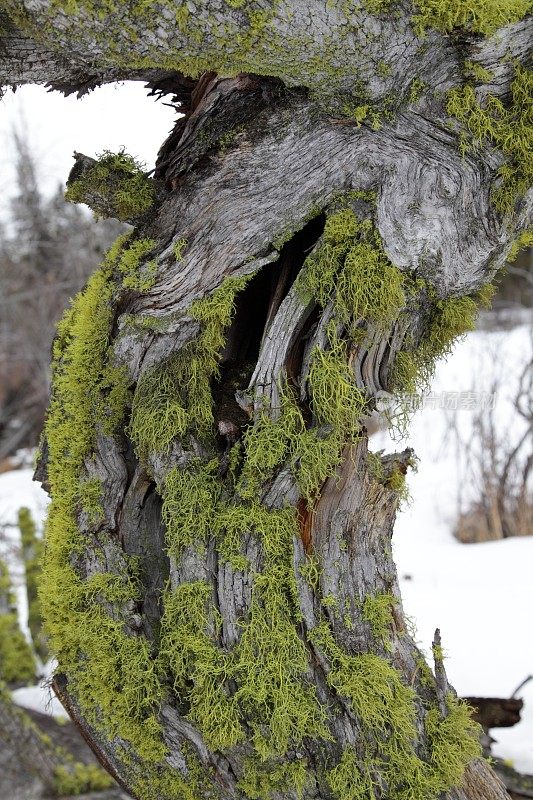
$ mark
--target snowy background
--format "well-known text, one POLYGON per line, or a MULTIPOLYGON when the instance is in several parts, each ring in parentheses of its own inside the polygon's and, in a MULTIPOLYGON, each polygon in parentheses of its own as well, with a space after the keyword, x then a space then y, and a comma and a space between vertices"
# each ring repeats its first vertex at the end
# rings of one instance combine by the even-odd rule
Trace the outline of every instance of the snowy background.
MULTIPOLYGON (((393 542, 405 609, 415 626, 418 640, 428 656, 435 628, 441 629, 448 676, 460 695, 508 696, 533 670, 533 638, 531 634, 533 536, 480 544, 462 545, 451 536, 456 514, 460 476, 450 422, 468 437, 475 410, 444 410, 427 405, 414 415, 406 441, 392 443, 386 433, 377 433, 371 440, 372 449, 401 449, 409 443, 420 459, 418 473, 408 476, 412 502, 398 515, 393 542)), ((12 125, 27 125, 29 139, 39 155, 45 188, 51 192, 68 176, 74 149, 91 156, 105 149, 118 150, 121 146, 153 167, 157 149, 172 126, 176 112, 146 96, 141 86, 130 85, 103 88, 82 100, 66 99, 29 86, 1 100, 0 135, 2 204, 8 199, 12 165, 8 135, 12 125)), ((504 391, 495 398, 497 424, 514 431, 519 424, 510 402, 521 369, 532 347, 528 325, 521 325, 507 332, 474 332, 458 344, 452 358, 439 365, 432 391, 434 395, 475 391, 480 398, 489 394, 495 371, 505 368, 506 380, 504 391)), ((48 498, 32 480, 32 468, 0 474, 0 525, 14 523, 19 507, 27 505, 42 524, 48 498)), ((522 722, 513 728, 491 731, 498 742, 493 753, 512 761, 516 769, 533 773, 533 682, 521 692, 525 702, 522 722)), ((59 715, 63 710, 45 688, 28 688, 15 691, 17 701, 59 715)), ((21 622, 25 626, 24 593, 19 591, 21 622)), ((14 528, 8 528, 15 542, 19 532, 14 528)), ((5 216, 7 206, 0 205, 0 216, 5 216)), ((13 573, 20 589, 21 576, 13 573)))

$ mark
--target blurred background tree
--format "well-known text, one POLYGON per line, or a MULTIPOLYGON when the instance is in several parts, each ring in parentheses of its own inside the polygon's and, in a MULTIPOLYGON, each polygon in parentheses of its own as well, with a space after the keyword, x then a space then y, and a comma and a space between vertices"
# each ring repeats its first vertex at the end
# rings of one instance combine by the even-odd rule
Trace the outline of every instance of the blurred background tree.
POLYGON ((114 220, 95 221, 87 209, 65 202, 60 184, 52 197, 44 196, 39 181, 39 163, 29 144, 25 131, 13 130, 12 136, 16 157, 16 178, 8 220, 0 223, 0 463, 19 449, 37 445, 49 394, 51 347, 57 321, 70 300, 79 290, 111 244, 126 226, 114 220))

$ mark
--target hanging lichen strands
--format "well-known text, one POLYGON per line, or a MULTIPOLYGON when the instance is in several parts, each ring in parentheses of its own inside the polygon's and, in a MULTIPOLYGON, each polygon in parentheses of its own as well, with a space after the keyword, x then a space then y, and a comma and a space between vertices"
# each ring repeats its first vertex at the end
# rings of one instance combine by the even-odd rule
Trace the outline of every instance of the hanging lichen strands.
POLYGON ((514 78, 510 87, 511 97, 507 102, 489 93, 483 101, 478 100, 475 88, 469 84, 448 91, 447 112, 464 126, 469 133, 461 132, 460 146, 463 153, 489 142, 502 151, 507 160, 498 170, 499 184, 492 189, 492 199, 495 207, 499 213, 508 215, 514 211, 516 203, 523 198, 533 180, 533 169, 531 155, 533 144, 533 72, 527 69, 517 62, 515 66, 514 78))
MULTIPOLYGON (((82 479, 83 463, 93 447, 94 429, 104 421, 109 436, 122 418, 128 397, 124 372, 111 372, 107 362, 111 293, 128 289, 123 277, 138 272, 154 245, 122 240, 62 323, 56 349, 54 401, 47 428, 54 466, 50 474, 54 497, 50 519, 47 579, 62 585, 64 595, 48 604, 47 616, 55 646, 78 701, 91 723, 124 740, 151 776, 137 781, 138 795, 147 799, 155 786, 167 798, 210 796, 200 780, 188 796, 182 777, 166 766, 157 711, 165 696, 172 696, 212 751, 228 752, 249 742, 240 785, 245 797, 268 800, 274 791, 302 793, 306 785, 305 762, 294 755, 307 741, 330 742, 331 711, 321 705, 312 681, 309 644, 304 635, 293 562, 299 522, 294 507, 270 509, 262 504, 263 489, 287 463, 305 500, 316 503, 322 486, 341 462, 343 447, 361 436, 361 417, 371 405, 372 399, 355 384, 350 358, 362 339, 360 331, 383 330, 392 325, 406 304, 406 277, 387 260, 374 226, 347 208, 330 213, 322 240, 307 261, 299 281, 321 306, 333 302, 335 317, 326 330, 325 344, 311 353, 308 381, 311 421, 305 417, 293 389, 281 386, 281 406, 274 420, 266 406, 245 431, 229 470, 223 469, 213 421, 212 380, 219 375, 219 357, 234 310, 236 293, 245 287, 250 276, 226 279, 211 295, 193 304, 188 313, 199 325, 197 335, 183 350, 141 376, 135 390, 129 431, 140 459, 149 471, 152 457, 170 454, 175 441, 201 441, 202 453, 184 467, 170 466, 160 481, 168 553, 177 568, 188 551, 202 552, 213 543, 220 559, 235 570, 250 571, 242 541, 253 536, 262 553, 261 566, 251 574, 251 601, 235 644, 229 650, 220 646, 220 617, 214 607, 211 584, 204 581, 183 582, 164 591, 159 647, 154 652, 144 636, 131 636, 103 608, 100 599, 124 608, 139 598, 134 566, 124 561, 123 571, 82 580, 72 564, 81 542, 77 528, 78 509, 97 520, 102 487, 82 479), (73 434, 74 409, 80 404, 83 426, 73 434), (108 399, 115 396, 121 400, 111 415, 104 411, 108 399), (129 691, 123 693, 117 677, 125 674, 129 691)), ((364 763, 358 755, 357 791, 362 793, 382 767, 374 748, 378 735, 390 764, 385 773, 390 800, 403 800, 402 785, 433 799, 448 778, 438 756, 431 780, 420 778, 427 764, 416 752, 414 695, 387 657, 344 652, 323 618, 310 635, 311 644, 322 649, 330 664, 327 683, 337 696, 350 702, 364 734, 364 763), (390 698, 393 711, 381 699, 390 698)), ((364 615, 387 652, 391 600, 367 599, 364 615)), ((347 751, 327 774, 334 796, 354 755, 347 751)), ((468 732, 459 721, 444 732, 462 745, 456 765, 468 750, 468 732)), ((315 564, 310 578, 319 595, 321 564, 315 564)), ((210 775, 190 757, 190 763, 210 787, 210 775)), ((441 729, 430 716, 434 742, 441 729)), ((321 616, 328 611, 328 597, 323 597, 321 616)))
POLYGON ((161 697, 161 689, 154 673, 148 642, 144 638, 127 635, 121 623, 108 615, 97 598, 117 599, 117 588, 122 602, 135 601, 137 594, 135 583, 128 578, 126 562, 123 574, 109 575, 109 582, 101 581, 96 593, 74 568, 76 554, 82 550, 83 542, 77 523, 78 510, 85 493, 81 483, 84 460, 91 454, 97 429, 115 430, 123 419, 128 396, 124 372, 108 365, 107 360, 112 313, 110 302, 116 287, 112 276, 125 241, 121 240, 111 250, 102 266, 91 278, 59 325, 54 350, 53 396, 46 426, 46 435, 50 454, 48 472, 52 496, 46 529, 46 555, 40 593, 46 627, 52 647, 87 718, 104 729, 108 736, 119 735, 147 760, 160 760, 165 751, 153 711, 161 697), (122 680, 128 680, 130 688, 123 692, 122 680))

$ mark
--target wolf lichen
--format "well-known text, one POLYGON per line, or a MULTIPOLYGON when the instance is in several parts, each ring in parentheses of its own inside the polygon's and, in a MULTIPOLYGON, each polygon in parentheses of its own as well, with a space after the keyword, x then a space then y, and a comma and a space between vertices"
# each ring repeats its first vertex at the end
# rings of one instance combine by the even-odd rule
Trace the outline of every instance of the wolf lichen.
POLYGON ((443 717, 438 708, 431 708, 426 715, 425 726, 430 744, 430 767, 434 787, 437 792, 445 792, 451 786, 456 786, 460 785, 464 772, 465 764, 476 758, 481 756, 480 731, 479 725, 473 721, 471 714, 472 710, 466 703, 450 693, 446 699, 446 713, 443 717))
POLYGON ((348 208, 342 208, 327 217, 321 242, 307 259, 297 283, 304 298, 312 295, 322 307, 332 298, 338 320, 352 326, 369 321, 383 329, 394 320, 405 303, 404 275, 391 264, 385 253, 378 232, 370 219, 359 221, 354 211, 348 208))
POLYGON ((185 469, 175 467, 169 471, 165 477, 162 491, 163 501, 162 516, 166 529, 166 540, 169 553, 178 560, 187 546, 206 542, 209 535, 214 531, 216 520, 216 508, 221 492, 220 482, 217 476, 218 461, 214 460, 204 465, 192 465, 185 469))
POLYGON ((474 329, 480 307, 488 307, 495 289, 491 284, 487 284, 473 296, 451 297, 444 300, 432 299, 429 317, 424 335, 417 346, 411 346, 409 340, 396 357, 392 382, 394 389, 416 398, 429 387, 438 360, 449 355, 455 343, 463 336, 474 329))
POLYGON ((345 653, 336 642, 327 623, 322 622, 310 632, 311 640, 323 651, 332 665, 326 680, 341 695, 348 699, 361 722, 364 741, 364 754, 360 761, 352 750, 345 750, 336 766, 328 772, 328 781, 336 800, 342 800, 346 797, 364 798, 376 775, 381 775, 386 784, 388 800, 404 800, 408 798, 422 798, 434 800, 454 786, 460 785, 466 765, 481 752, 479 741, 479 727, 471 719, 468 708, 455 698, 448 700, 448 714, 443 719, 437 708, 428 708, 425 717, 430 750, 427 761, 416 752, 417 733, 415 696, 414 691, 403 683, 399 673, 387 660, 371 653, 352 655, 345 653), (348 784, 347 771, 353 768, 353 784, 348 784), (449 751, 449 761, 445 755, 449 751))
POLYGON ((479 84, 489 83, 494 77, 493 73, 489 70, 485 69, 480 63, 470 60, 465 60, 464 65, 465 69, 474 79, 479 84))
POLYGON ((151 239, 137 239, 124 248, 117 263, 119 271, 123 274, 122 285, 125 288, 136 290, 140 292, 145 292, 151 289, 155 281, 157 266, 156 260, 152 260, 143 265, 142 263, 145 258, 152 250, 156 242, 151 239))
POLYGON ((168 451, 175 439, 192 428, 205 437, 212 433, 213 425, 211 382, 219 373, 219 354, 223 347, 225 331, 231 320, 236 295, 250 279, 251 274, 235 278, 228 278, 208 297, 194 302, 189 310, 189 315, 200 323, 200 334, 178 353, 150 371, 143 373, 135 389, 129 431, 140 458, 146 459, 149 454, 168 451))
POLYGON ((185 251, 188 245, 186 238, 180 238, 174 243, 173 248, 174 255, 177 262, 181 261, 183 257, 185 251))
MULTIPOLYGON (((112 321, 111 299, 117 287, 113 277, 121 242, 110 251, 101 268, 94 273, 58 326, 58 333, 54 346, 54 373, 52 395, 46 426, 46 435, 50 454, 48 469, 52 500, 46 525, 46 554, 40 587, 40 596, 46 628, 52 648, 87 719, 110 736, 120 736, 148 761, 160 760, 165 751, 154 712, 162 693, 154 668, 150 645, 143 636, 126 634, 122 623, 110 616, 98 600, 105 592, 95 593, 75 568, 77 554, 83 550, 84 543, 77 525, 78 510, 84 498, 84 489, 80 487, 84 462, 91 452, 98 428, 115 429, 122 421, 124 405, 114 405, 117 397, 126 397, 125 388, 110 385, 111 377, 124 381, 124 372, 108 370, 107 354, 112 321)), ((130 602, 136 602, 135 584, 125 583, 125 594, 130 602)), ((124 579, 116 574, 116 582, 124 579)))
POLYGON ((94 165, 90 166, 80 177, 70 182, 65 193, 65 199, 74 203, 85 203, 99 216, 113 216, 122 221, 127 222, 141 218, 153 205, 155 194, 154 184, 143 171, 143 166, 131 156, 122 151, 115 153, 104 151, 98 158, 94 165))
POLYGON ((511 263, 515 261, 521 250, 533 246, 533 229, 526 229, 518 236, 512 244, 507 257, 507 262, 511 263))
POLYGON ((183 584, 172 591, 168 589, 164 597, 164 612, 161 624, 161 643, 158 661, 172 677, 172 685, 179 702, 189 709, 187 716, 199 726, 206 744, 213 750, 224 751, 245 738, 235 694, 231 697, 226 683, 231 674, 231 657, 220 650, 213 642, 212 627, 216 630, 220 622, 217 618, 217 612, 209 611, 212 606, 212 586, 203 580, 183 584))
POLYGON ((444 33, 450 32, 457 28, 461 28, 486 35, 491 35, 499 28, 508 24, 518 21, 531 11, 531 5, 530 0, 415 0, 414 6, 419 10, 413 18, 415 28, 419 34, 423 34, 426 29, 433 28, 444 33))
POLYGON ((305 737, 324 739, 330 738, 325 711, 319 703, 314 685, 306 679, 309 668, 308 653, 297 627, 301 614, 298 603, 298 594, 293 568, 293 538, 297 532, 294 510, 290 508, 273 511, 257 505, 252 508, 253 529, 257 531, 264 549, 265 565, 261 573, 255 576, 249 619, 236 646, 232 674, 237 684, 235 698, 252 726, 252 739, 254 747, 261 759, 284 756, 290 746, 298 746, 305 737))
POLYGON ((298 760, 282 763, 275 763, 265 766, 259 759, 246 759, 243 771, 243 775, 239 782, 239 787, 248 800, 270 800, 275 795, 288 796, 289 792, 294 793, 299 800, 303 797, 304 791, 311 779, 306 760, 302 758, 298 760))
POLYGON ((368 622, 375 638, 385 642, 390 639, 391 627, 393 620, 393 610, 399 600, 389 592, 375 595, 367 595, 363 602, 362 611, 363 619, 368 622))
POLYGON ((502 214, 509 214, 513 212, 516 202, 524 196, 533 181, 533 163, 530 155, 533 144, 533 128, 532 123, 533 71, 527 69, 517 62, 514 77, 510 87, 511 96, 508 102, 490 94, 482 101, 478 100, 475 88, 469 84, 459 88, 451 89, 448 93, 447 112, 461 123, 466 131, 462 136, 460 144, 463 153, 474 147, 489 143, 499 149, 506 158, 505 163, 498 169, 499 185, 495 185, 492 192, 493 206, 502 214))
POLYGON ((375 783, 373 777, 365 767, 359 762, 355 750, 347 747, 342 753, 341 757, 337 765, 326 772, 326 779, 333 796, 337 800, 369 800, 374 794, 374 787, 375 783))
POLYGON ((311 392, 311 406, 319 423, 331 426, 334 431, 344 431, 346 439, 356 438, 360 430, 361 418, 368 406, 368 402, 363 391, 357 388, 350 366, 346 344, 332 337, 330 350, 315 349, 309 373, 309 384, 311 392))

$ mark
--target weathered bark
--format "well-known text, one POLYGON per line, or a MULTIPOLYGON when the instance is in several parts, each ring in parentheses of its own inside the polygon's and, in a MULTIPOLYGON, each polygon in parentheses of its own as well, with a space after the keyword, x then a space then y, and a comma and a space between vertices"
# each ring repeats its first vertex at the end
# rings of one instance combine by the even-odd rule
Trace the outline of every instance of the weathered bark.
MULTIPOLYGON (((89 623, 87 609, 123 623, 122 636, 152 650, 144 669, 162 665, 160 623, 168 597, 191 585, 209 588, 207 619, 195 633, 215 648, 214 671, 233 660, 257 607, 266 608, 260 582, 268 579, 269 541, 250 520, 259 507, 280 520, 285 508, 296 510, 286 556, 293 565, 281 592, 283 609, 297 607, 289 628, 306 653, 307 671, 296 679, 289 664, 279 662, 280 681, 314 693, 325 713, 329 737, 309 732, 257 760, 258 731, 272 744, 271 716, 277 711, 267 690, 262 718, 250 699, 240 709, 243 737, 227 747, 211 748, 191 699, 211 676, 193 673, 206 653, 195 653, 185 685, 166 666, 153 707, 166 751, 157 765, 138 754, 108 708, 88 712, 87 688, 80 690, 80 675, 88 675, 88 651, 79 646, 78 662, 71 659, 75 630, 62 654, 61 631, 54 633, 60 657, 59 693, 107 768, 137 797, 339 798, 330 774, 348 751, 354 758, 353 783, 343 789, 351 797, 428 798, 436 795, 408 773, 391 774, 398 737, 387 717, 379 737, 338 682, 343 658, 353 674, 358 656, 371 654, 414 692, 413 710, 416 735, 411 754, 433 770, 434 746, 427 728, 431 709, 447 720, 451 691, 436 647, 436 677, 431 677, 405 625, 390 544, 399 495, 393 476, 405 473, 413 455, 408 451, 381 459, 377 477, 368 457, 365 430, 344 435, 340 462, 312 497, 305 497, 297 478, 300 467, 285 450, 262 478, 252 500, 231 483, 230 448, 268 415, 279 425, 288 392, 310 431, 321 441, 333 432, 320 419, 312 389, 313 359, 342 342, 355 387, 364 394, 366 412, 393 386, 397 353, 425 337, 434 295, 409 302, 384 325, 371 318, 352 319, 361 336, 335 316, 335 297, 323 303, 302 293, 298 280, 307 256, 323 247, 324 224, 341 202, 355 218, 373 220, 388 258, 405 275, 425 279, 440 300, 472 294, 491 279, 530 214, 530 198, 522 197, 505 220, 493 208, 490 188, 503 156, 487 147, 460 156, 456 134, 442 104, 442 93, 457 83, 463 58, 475 58, 494 75, 489 91, 506 99, 513 72, 503 52, 522 60, 527 50, 528 19, 505 28, 492 40, 429 33, 423 48, 404 9, 379 19, 358 7, 356 26, 345 28, 348 10, 313 2, 307 16, 296 1, 272 20, 280 51, 259 36, 228 69, 214 34, 200 39, 167 22, 139 35, 150 69, 159 69, 170 51, 182 72, 192 71, 191 58, 211 58, 193 87, 176 73, 157 75, 161 92, 186 86, 186 114, 162 148, 155 177, 168 188, 130 240, 150 243, 137 271, 156 258, 155 281, 124 288, 116 261, 113 266, 108 359, 127 372, 127 385, 135 391, 132 423, 112 432, 95 419, 93 444, 84 454, 77 479, 101 481, 103 514, 75 510, 82 544, 60 552, 82 582, 102 573, 123 580, 132 556, 139 565, 141 597, 120 600, 102 591, 96 601, 78 600, 72 611, 74 627, 89 623), (136 432, 148 385, 157 395, 181 353, 186 367, 196 354, 205 321, 191 305, 221 287, 226 279, 254 275, 236 296, 236 310, 220 355, 219 376, 212 375, 213 423, 208 440, 192 426, 163 446, 145 449, 136 432), (192 542, 185 536, 178 551, 163 523, 161 503, 169 501, 169 476, 176 467, 188 478, 212 461, 226 508, 242 510, 239 562, 224 559, 211 516, 202 537, 196 537, 195 519, 205 512, 203 499, 189 509, 192 542), (379 105, 393 91, 388 120, 379 126, 360 125, 339 112, 356 75, 366 82, 366 97, 379 105), (375 630, 364 613, 365 598, 390 598, 384 629, 375 630), (307 779, 300 789, 271 775, 281 766, 304 767, 307 779), (336 35, 341 43, 329 60, 336 67, 327 79, 313 65, 328 52, 336 35), (417 74, 430 86, 417 103, 407 103, 406 91, 417 74), (246 764, 252 763, 261 778, 252 790, 242 782, 246 764), (373 789, 363 786, 360 772, 369 761, 373 789), (375 63, 382 57, 388 65, 379 79, 375 63), (305 571, 318 566, 315 581, 304 579, 305 571), (359 193, 375 191, 376 205, 359 193)), ((79 88, 121 76, 139 77, 138 60, 127 55, 137 40, 122 23, 112 57, 101 42, 117 33, 115 13, 105 20, 33 9, 24 42, 16 32, 16 3, 6 4, 13 18, 2 66, 8 82, 47 81, 57 87, 79 88), (26 71, 13 65, 21 46, 34 48, 35 60, 26 71), (45 25, 39 39, 35 24, 56 24, 55 48, 45 25)), ((484 761, 472 759, 458 788, 437 784, 447 800, 505 800, 506 790, 484 761)), ((212 1, 194 13, 199 26, 210 11, 235 25, 238 34, 250 24, 239 9, 212 1)), ((56 506, 63 503, 56 452, 47 468, 47 442, 38 476, 51 484, 56 506)), ((229 669, 217 686, 229 703, 242 692, 243 674, 229 669)), ((71 368, 67 337, 55 368, 61 377, 71 368)), ((271 649, 275 647, 277 618, 267 615, 271 649)), ((52 628, 63 588, 49 604, 52 628)), ((179 502, 165 518, 169 528, 180 514, 179 502)), ((174 624, 178 633, 186 625, 184 608, 174 624)), ((384 697, 369 690, 370 705, 384 697)), ((175 393, 194 391, 176 382, 175 393)), ((117 704, 122 698, 107 676, 117 704)), ((164 399, 155 411, 166 414, 164 399)), ((94 687, 96 709, 101 687, 94 687)))

